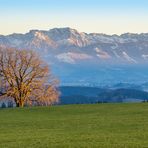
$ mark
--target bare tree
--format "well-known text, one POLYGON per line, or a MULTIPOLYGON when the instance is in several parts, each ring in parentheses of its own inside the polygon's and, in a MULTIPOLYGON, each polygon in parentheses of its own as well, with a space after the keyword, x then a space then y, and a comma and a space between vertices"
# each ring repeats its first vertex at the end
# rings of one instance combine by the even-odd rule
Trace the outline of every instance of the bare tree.
POLYGON ((52 75, 48 65, 40 59, 40 58, 34 51, 28 50, 21 50, 4 48, 0 48, 0 78, 1 82, 0 91, 0 96, 4 98, 10 98, 14 99, 15 102, 17 107, 23 107, 25 103, 26 104, 30 104, 49 105, 53 103, 58 101, 58 93, 56 89, 57 81, 52 75))

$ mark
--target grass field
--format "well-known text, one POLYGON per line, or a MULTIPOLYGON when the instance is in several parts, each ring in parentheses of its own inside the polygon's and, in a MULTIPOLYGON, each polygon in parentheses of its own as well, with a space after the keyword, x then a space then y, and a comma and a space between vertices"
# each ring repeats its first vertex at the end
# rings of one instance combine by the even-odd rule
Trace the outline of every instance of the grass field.
POLYGON ((61 106, 43 107, 25 108, 21 109, 17 108, 13 109, 0 109, 0 148, 50 148, 54 147, 61 148, 122 148, 148 148, 148 103, 138 103, 136 104, 107 104, 85 105, 73 105, 61 106))

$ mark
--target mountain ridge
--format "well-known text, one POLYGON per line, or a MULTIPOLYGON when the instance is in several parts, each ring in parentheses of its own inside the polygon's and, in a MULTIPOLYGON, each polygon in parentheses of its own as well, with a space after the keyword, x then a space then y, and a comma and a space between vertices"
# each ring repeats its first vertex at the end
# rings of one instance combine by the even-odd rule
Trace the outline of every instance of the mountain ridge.
POLYGON ((23 34, 16 34, 16 33, 4 36, 5 35, 0 35, 0 46, 12 47, 17 48, 33 49, 39 51, 44 50, 45 54, 49 54, 54 51, 54 55, 60 62, 64 62, 74 64, 76 60, 80 60, 97 59, 100 63, 100 61, 109 60, 114 61, 112 60, 123 62, 132 63, 147 62, 148 56, 148 33, 144 33, 138 34, 127 33, 120 35, 109 35, 97 33, 89 33, 79 32, 76 30, 68 27, 66 28, 55 28, 48 31, 40 30, 31 30, 27 33, 23 34))
POLYGON ((1 34, 0 35, 0 36, 4 36, 17 35, 24 35, 31 32, 39 31, 43 32, 47 32, 51 30, 65 29, 74 30, 75 30, 80 33, 84 33, 89 35, 92 34, 102 35, 111 36, 118 36, 118 37, 126 35, 148 35, 148 32, 144 32, 138 33, 127 32, 119 34, 114 33, 114 34, 101 33, 97 32, 92 32, 88 33, 83 31, 79 31, 73 28, 69 27, 56 27, 48 30, 46 29, 47 30, 39 29, 32 29, 24 33, 19 33, 21 32, 15 33, 10 33, 5 35, 1 34))
POLYGON ((136 33, 127 33, 120 35, 110 35, 95 33, 89 33, 79 32, 75 29, 68 28, 57 28, 51 29, 47 31, 41 30, 31 30, 24 34, 13 34, 5 36, 0 34, 0 47, 10 47, 20 49, 32 49, 38 52, 45 61, 51 65, 54 74, 58 76, 63 84, 71 85, 71 84, 75 85, 83 84, 94 85, 98 84, 110 85, 110 84, 114 85, 118 83, 129 83, 131 80, 131 83, 145 83, 148 78, 148 72, 147 68, 148 58, 148 33, 134 34, 136 33))

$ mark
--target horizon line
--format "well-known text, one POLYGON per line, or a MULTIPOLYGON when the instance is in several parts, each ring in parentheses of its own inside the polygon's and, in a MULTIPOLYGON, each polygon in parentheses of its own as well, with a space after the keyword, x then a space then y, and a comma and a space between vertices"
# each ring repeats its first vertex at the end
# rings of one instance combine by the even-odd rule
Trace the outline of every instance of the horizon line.
POLYGON ((72 27, 52 27, 54 28, 44 29, 28 29, 28 31, 20 32, 14 32, 6 34, 4 34, 0 33, 0 36, 7 36, 15 34, 19 34, 24 35, 32 31, 49 31, 53 29, 66 29, 67 28, 78 31, 79 33, 94 34, 100 34, 112 36, 115 35, 120 36, 126 34, 139 34, 137 35, 143 34, 147 34, 148 32, 130 32, 126 31, 128 32, 118 33, 111 33, 113 34, 100 32, 95 32, 91 31, 93 32, 79 31, 79 29, 76 29, 72 27))

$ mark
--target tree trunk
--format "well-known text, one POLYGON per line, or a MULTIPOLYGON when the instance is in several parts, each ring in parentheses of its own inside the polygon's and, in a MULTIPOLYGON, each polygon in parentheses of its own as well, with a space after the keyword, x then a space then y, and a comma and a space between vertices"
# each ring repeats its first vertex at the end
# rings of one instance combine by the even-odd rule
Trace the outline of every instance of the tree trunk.
POLYGON ((16 107, 19 107, 19 103, 16 102, 16 107))
POLYGON ((20 100, 18 103, 15 99, 16 107, 24 107, 24 101, 20 100))
POLYGON ((24 101, 21 100, 19 103, 19 107, 24 107, 24 101))
POLYGON ((14 100, 17 108, 18 106, 19 108, 19 104, 16 98, 14 98, 14 100))

